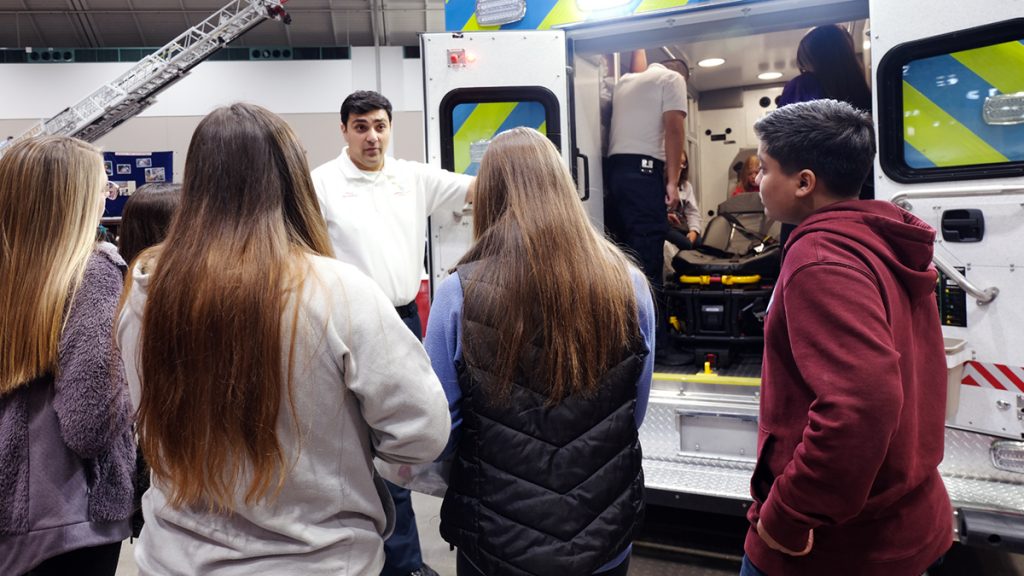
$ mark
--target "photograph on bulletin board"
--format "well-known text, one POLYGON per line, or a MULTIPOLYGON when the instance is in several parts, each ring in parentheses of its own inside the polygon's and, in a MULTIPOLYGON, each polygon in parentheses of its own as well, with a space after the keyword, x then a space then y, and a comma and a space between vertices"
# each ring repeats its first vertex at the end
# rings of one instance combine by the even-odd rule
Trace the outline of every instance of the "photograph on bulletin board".
POLYGON ((104 152, 104 166, 109 180, 103 217, 120 217, 125 203, 138 187, 147 183, 171 181, 173 172, 173 152, 132 153, 104 152))

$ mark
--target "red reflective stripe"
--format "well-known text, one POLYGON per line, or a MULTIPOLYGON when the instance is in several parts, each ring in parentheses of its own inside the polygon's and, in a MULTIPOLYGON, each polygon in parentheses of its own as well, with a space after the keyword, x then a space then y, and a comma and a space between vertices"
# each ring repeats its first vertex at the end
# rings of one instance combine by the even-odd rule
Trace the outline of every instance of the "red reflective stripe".
POLYGON ((1007 390, 1007 388, 980 363, 975 362, 973 366, 977 373, 982 377, 993 387, 999 390, 1007 390))
POLYGON ((1018 389, 1019 390, 1024 391, 1024 381, 1019 377, 1011 370, 1009 366, 996 364, 996 366, 1018 389))
POLYGON ((974 378, 969 375, 963 378, 961 383, 964 385, 968 385, 973 386, 980 387, 980 384, 974 380, 974 378))

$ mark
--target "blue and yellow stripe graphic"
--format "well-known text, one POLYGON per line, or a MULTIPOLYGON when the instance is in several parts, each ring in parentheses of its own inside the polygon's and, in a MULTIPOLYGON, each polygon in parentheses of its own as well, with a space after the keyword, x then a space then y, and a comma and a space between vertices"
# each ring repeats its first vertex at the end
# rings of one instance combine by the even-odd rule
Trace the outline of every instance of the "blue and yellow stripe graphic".
POLYGON ((984 122, 982 111, 985 100, 989 96, 1024 92, 1024 41, 1014 41, 913 61, 905 67, 903 77, 904 151, 906 163, 913 168, 948 167, 1024 161, 1024 125, 990 125, 984 122))
POLYGON ((601 9, 581 9, 579 0, 527 0, 526 15, 522 20, 501 26, 481 26, 477 20, 476 11, 476 0, 447 0, 445 4, 446 30, 451 31, 471 31, 504 29, 523 30, 545 30, 556 26, 581 22, 601 20, 636 14, 640 14, 698 4, 705 5, 729 0, 624 0, 620 5, 601 9))
POLYGON ((544 107, 539 101, 519 101, 517 102, 467 103, 456 105, 452 112, 453 128, 454 172, 476 175, 479 168, 478 159, 474 159, 471 154, 472 145, 479 142, 486 143, 499 133, 515 127, 524 126, 536 129, 546 135, 546 115, 544 107))

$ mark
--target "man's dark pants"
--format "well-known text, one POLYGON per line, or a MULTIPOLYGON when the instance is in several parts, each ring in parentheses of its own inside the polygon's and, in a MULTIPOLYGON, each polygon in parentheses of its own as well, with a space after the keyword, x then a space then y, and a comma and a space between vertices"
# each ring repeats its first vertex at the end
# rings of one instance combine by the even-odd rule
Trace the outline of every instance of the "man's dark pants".
POLYGON ((636 257, 655 293, 659 311, 655 340, 657 347, 667 343, 667 325, 664 319, 663 277, 664 273, 664 245, 669 229, 665 199, 664 163, 647 156, 623 154, 609 157, 607 161, 608 195, 605 199, 605 221, 614 241, 636 257))
POLYGON ((664 163, 649 157, 637 155, 616 155, 608 158, 609 196, 605 199, 606 221, 615 241, 621 244, 634 253, 653 287, 660 290, 663 280, 664 242, 668 232, 667 209, 665 203, 664 163), (644 168, 644 162, 648 162, 649 168, 644 168))
MULTIPOLYGON (((423 563, 415 516, 412 506, 410 491, 386 481, 387 486, 394 502, 396 513, 395 527, 391 536, 384 542, 385 564, 380 576, 403 576, 421 568, 423 563)), ((402 318, 406 325, 418 339, 422 339, 422 331, 419 314, 415 304, 408 307, 409 315, 402 318)))

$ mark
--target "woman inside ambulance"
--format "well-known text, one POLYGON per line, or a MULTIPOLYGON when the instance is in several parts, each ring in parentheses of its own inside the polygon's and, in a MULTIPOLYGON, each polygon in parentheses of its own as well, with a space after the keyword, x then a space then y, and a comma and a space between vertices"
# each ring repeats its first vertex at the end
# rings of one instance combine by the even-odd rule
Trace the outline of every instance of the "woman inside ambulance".
MULTIPOLYGON (((805 34, 798 45, 797 61, 801 74, 786 83, 777 103, 779 107, 794 103, 826 98, 842 101, 870 113, 872 109, 871 93, 861 62, 856 54, 853 38, 843 27, 833 24, 813 28, 805 34)), ((873 173, 869 173, 859 195, 860 199, 874 199, 873 173)), ((784 247, 795 226, 783 223, 780 234, 780 244, 784 247)))
POLYGON ((454 430, 446 454, 454 454, 449 486, 441 507, 441 537, 458 548, 457 569, 459 576, 520 573, 578 576, 593 574, 626 575, 633 534, 643 509, 643 478, 638 430, 646 409, 653 365, 655 317, 649 286, 638 268, 591 226, 581 206, 572 179, 553 144, 534 129, 518 128, 499 134, 489 145, 478 171, 473 245, 436 292, 424 343, 449 399, 454 430))
POLYGON ((742 193, 755 193, 759 192, 759 187, 757 181, 757 177, 760 170, 760 161, 756 155, 749 155, 740 167, 738 174, 736 187, 732 191, 730 196, 735 196, 742 193))

